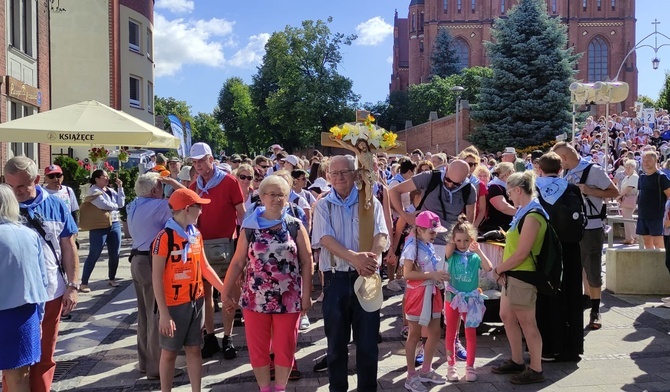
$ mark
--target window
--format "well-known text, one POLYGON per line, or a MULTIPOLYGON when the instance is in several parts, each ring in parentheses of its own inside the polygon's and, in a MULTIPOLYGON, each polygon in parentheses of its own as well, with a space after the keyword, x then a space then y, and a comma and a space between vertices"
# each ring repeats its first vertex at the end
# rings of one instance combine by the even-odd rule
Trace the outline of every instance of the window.
POLYGON ((600 11, 601 11, 602 0, 597 0, 597 10, 600 11))
POLYGON ((506 7, 505 0, 501 0, 501 1, 500 5, 501 3, 500 12, 501 14, 505 14, 505 9, 506 7))
POLYGON ((152 59, 153 57, 153 41, 152 32, 148 27, 147 30, 147 39, 146 48, 147 58, 152 59))
POLYGON ((419 24, 418 28, 419 32, 423 32, 424 28, 424 14, 423 10, 420 14, 419 24))
POLYGON ((612 11, 615 11, 616 5, 616 0, 611 0, 611 7, 612 11))
POLYGON ((552 13, 557 13, 557 0, 552 0, 552 13))
POLYGON ((586 11, 587 9, 587 0, 582 0, 582 5, 583 11, 586 11))
POLYGON ((415 31, 416 29, 416 13, 413 12, 412 14, 411 27, 411 31, 415 31))
POLYGON ((130 102, 130 107, 141 108, 141 91, 140 89, 141 83, 140 79, 136 77, 130 76, 129 80, 130 102))
POLYGON ((140 53, 140 25, 136 22, 129 20, 129 49, 135 52, 140 53))
POLYGON ((149 113, 153 113, 153 104, 154 100, 153 85, 151 82, 148 82, 147 87, 147 110, 149 113))
POLYGON ((457 12, 460 13, 461 13, 462 7, 462 0, 457 0, 457 12))
POLYGON ((446 13, 448 12, 448 0, 443 0, 443 12, 446 13))
POLYGON ((456 55, 459 61, 457 68, 460 72, 461 69, 469 67, 469 47, 467 43, 461 38, 459 38, 454 41, 454 48, 456 52, 456 55))
POLYGON ((33 24, 33 6, 34 2, 30 0, 10 0, 9 9, 10 7, 10 29, 9 33, 10 45, 30 56, 33 56, 33 39, 36 22, 33 24))
POLYGON ((608 76, 608 46, 605 40, 601 37, 597 35, 591 42, 588 47, 588 82, 604 81, 608 76))
POLYGON ((474 13, 475 13, 476 7, 476 0, 471 0, 471 12, 474 13))
MULTIPOLYGON (((38 159, 38 147, 36 143, 16 143, 12 142, 9 147, 13 156, 17 156, 24 155, 39 164, 38 159)), ((32 106, 28 106, 17 102, 10 101, 10 120, 16 119, 29 116, 33 114, 35 110, 32 106)))

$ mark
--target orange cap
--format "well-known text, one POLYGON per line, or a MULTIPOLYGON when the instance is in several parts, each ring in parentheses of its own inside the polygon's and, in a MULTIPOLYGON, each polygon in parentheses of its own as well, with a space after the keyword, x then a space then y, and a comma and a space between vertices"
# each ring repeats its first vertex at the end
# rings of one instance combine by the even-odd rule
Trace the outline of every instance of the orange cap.
POLYGON ((169 204, 174 211, 182 210, 189 206, 196 204, 209 204, 212 200, 202 198, 196 193, 194 191, 187 188, 182 188, 173 192, 169 199, 169 204))

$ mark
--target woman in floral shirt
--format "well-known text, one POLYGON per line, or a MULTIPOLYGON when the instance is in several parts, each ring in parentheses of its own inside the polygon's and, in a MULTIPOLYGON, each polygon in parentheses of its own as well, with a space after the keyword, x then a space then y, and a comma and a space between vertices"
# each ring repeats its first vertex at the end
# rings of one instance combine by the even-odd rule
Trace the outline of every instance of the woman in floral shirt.
POLYGON ((236 251, 225 279, 222 295, 223 304, 228 312, 234 312, 239 300, 231 297, 232 288, 242 276, 246 267, 239 304, 243 311, 250 361, 261 392, 271 392, 270 363, 270 346, 274 352, 275 376, 275 391, 284 391, 292 367, 298 332, 298 318, 311 308, 311 287, 312 265, 311 247, 306 229, 299 220, 287 215, 286 208, 290 191, 289 184, 280 176, 269 176, 261 182, 259 190, 260 199, 263 205, 255 209, 244 219, 236 251))

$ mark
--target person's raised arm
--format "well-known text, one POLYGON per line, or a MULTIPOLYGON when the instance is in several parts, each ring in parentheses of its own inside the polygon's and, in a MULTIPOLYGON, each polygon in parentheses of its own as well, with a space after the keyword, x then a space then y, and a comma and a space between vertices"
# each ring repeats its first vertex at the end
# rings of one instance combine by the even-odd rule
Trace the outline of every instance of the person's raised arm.
POLYGON ((397 185, 389 190, 389 196, 391 204, 394 210, 410 224, 414 224, 415 215, 408 213, 403 209, 402 205, 401 196, 402 194, 411 192, 417 189, 412 178, 397 185))

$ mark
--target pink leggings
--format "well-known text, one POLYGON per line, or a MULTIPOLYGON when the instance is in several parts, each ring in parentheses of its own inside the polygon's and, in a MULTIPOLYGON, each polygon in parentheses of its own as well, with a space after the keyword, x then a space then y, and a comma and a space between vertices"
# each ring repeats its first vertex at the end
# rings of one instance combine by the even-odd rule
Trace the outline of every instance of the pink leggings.
MULTIPOLYGON (((459 322, 459 313, 451 307, 450 302, 445 301, 446 334, 445 339, 445 346, 448 365, 455 365, 455 340, 458 332, 459 322)), ((469 328, 465 327, 467 357, 466 362, 466 366, 474 366, 477 342, 476 341, 476 328, 469 328)), ((460 316, 464 321, 466 313, 461 313, 460 316)))
POLYGON ((270 365, 270 349, 272 348, 274 352, 274 362, 277 366, 288 367, 292 366, 297 341, 299 313, 273 314, 260 313, 244 309, 243 314, 245 322, 245 331, 251 365, 253 369, 270 365), (272 335, 278 338, 272 340, 272 335))

